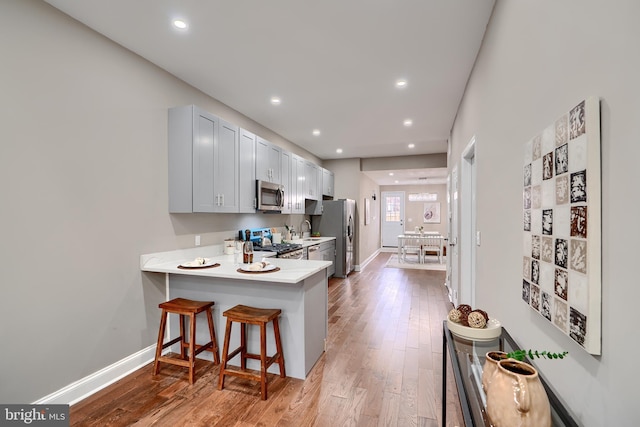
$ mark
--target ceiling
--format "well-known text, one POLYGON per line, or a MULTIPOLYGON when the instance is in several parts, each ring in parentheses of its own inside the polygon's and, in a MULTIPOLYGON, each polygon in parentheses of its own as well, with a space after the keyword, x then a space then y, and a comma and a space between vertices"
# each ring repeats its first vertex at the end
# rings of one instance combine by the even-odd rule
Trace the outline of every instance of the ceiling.
POLYGON ((414 169, 390 170, 364 171, 362 172, 379 185, 417 185, 446 184, 447 168, 414 169))
POLYGON ((282 0, 258 1, 214 0, 44 0, 48 3, 100 33, 322 159, 383 157, 419 154, 446 153, 448 136, 492 11, 494 0, 324 0, 320 1, 282 0), (189 27, 181 31, 172 25, 174 19, 183 19, 189 27), (399 89, 395 84, 398 79, 405 79, 406 87, 399 89), (281 105, 271 105, 271 97, 280 97, 281 105), (409 118, 414 123, 409 127, 402 124, 409 118), (314 129, 321 131, 319 137, 312 134, 314 129))

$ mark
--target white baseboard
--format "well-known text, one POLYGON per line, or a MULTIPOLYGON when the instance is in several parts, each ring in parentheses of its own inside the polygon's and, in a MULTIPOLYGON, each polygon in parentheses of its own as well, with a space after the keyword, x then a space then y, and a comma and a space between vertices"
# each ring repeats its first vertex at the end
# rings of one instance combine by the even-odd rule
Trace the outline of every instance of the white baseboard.
POLYGON ((377 249, 376 251, 361 264, 355 266, 355 271, 360 271, 364 269, 380 252, 380 249, 377 249))
POLYGON ((94 373, 71 384, 36 401, 32 404, 67 404, 72 405, 80 401, 102 389, 140 368, 146 365, 154 360, 155 356, 156 345, 154 344, 94 373))

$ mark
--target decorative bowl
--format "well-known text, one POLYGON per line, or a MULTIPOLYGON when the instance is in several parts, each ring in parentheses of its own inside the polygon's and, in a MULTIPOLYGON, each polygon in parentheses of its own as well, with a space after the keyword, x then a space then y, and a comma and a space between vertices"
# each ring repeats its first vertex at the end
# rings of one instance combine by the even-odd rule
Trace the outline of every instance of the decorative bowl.
POLYGON ((496 319, 489 319, 485 328, 474 328, 462 325, 462 324, 454 322, 447 318, 447 323, 450 331, 455 335, 462 338, 474 341, 490 341, 496 339, 501 335, 502 329, 500 322, 496 319))

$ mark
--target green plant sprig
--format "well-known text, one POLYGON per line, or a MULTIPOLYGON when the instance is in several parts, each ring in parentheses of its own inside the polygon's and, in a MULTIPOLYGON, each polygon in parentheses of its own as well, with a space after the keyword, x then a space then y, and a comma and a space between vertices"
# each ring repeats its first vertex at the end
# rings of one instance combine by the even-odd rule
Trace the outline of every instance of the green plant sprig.
POLYGON ((568 354, 567 350, 561 353, 553 353, 546 351, 541 351, 541 352, 530 350, 515 350, 515 351, 507 353, 507 358, 512 358, 521 361, 528 356, 530 360, 536 358, 557 359, 563 359, 568 354))

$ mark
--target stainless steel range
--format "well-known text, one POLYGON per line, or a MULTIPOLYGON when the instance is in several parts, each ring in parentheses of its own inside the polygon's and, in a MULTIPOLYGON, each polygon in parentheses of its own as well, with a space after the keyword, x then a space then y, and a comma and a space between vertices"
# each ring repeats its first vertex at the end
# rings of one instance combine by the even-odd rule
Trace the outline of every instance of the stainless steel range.
POLYGON ((239 233, 240 239, 244 241, 246 240, 247 230, 249 231, 249 238, 253 243, 254 247, 254 251, 259 251, 276 252, 276 257, 290 259, 303 259, 303 250, 301 244, 285 243, 272 244, 272 233, 270 228, 255 228, 251 229, 240 230, 239 233))

